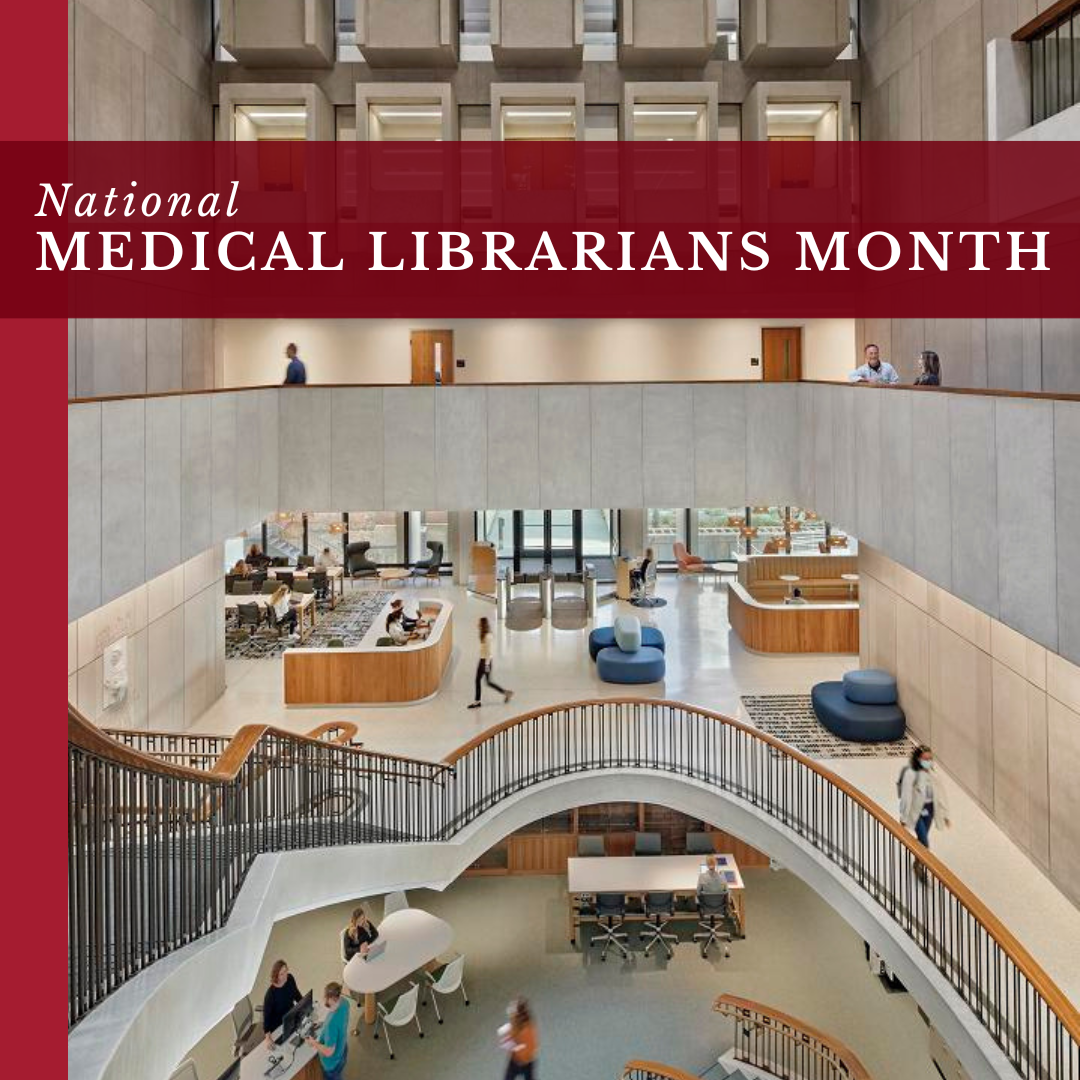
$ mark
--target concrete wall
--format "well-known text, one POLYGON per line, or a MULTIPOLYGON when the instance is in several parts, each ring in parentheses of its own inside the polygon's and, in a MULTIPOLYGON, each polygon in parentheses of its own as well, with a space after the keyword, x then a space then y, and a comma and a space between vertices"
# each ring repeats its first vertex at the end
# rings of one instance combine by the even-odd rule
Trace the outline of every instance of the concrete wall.
POLYGON ((912 390, 801 386, 803 501, 893 559, 994 618, 1074 662, 1080 662, 1080 620, 1073 613, 1080 601, 1080 587, 1071 571, 1065 541, 1080 522, 1080 483, 1073 467, 1080 444, 1080 402, 950 395, 912 390))
MULTIPOLYGON (((69 0, 68 82, 70 140, 207 140, 212 138, 211 58, 211 0, 69 0)), ((68 397, 205 388, 213 385, 212 319, 151 320, 131 318, 74 320, 69 331, 68 397)))
POLYGON ((865 666, 881 667, 896 674, 911 733, 932 746, 945 767, 1075 903, 1080 901, 1080 806, 1075 779, 1080 762, 1080 668, 863 543, 859 550, 861 663, 865 666))
POLYGON ((69 622, 103 606, 198 555, 278 509, 278 391, 274 390, 238 394, 214 394, 75 404, 68 407, 68 526, 69 622))
POLYGON ((216 546, 68 624, 68 697, 90 720, 108 727, 180 731, 190 726, 224 690, 225 678, 222 548, 216 546), (110 644, 127 638, 128 689, 123 700, 105 709, 103 701, 103 652, 110 644))
POLYGON ((284 377, 284 346, 291 341, 299 342, 311 381, 326 383, 409 383, 411 376, 409 331, 422 328, 453 328, 456 356, 466 360, 466 368, 454 370, 456 382, 659 381, 683 379, 755 379, 762 368, 750 366, 751 357, 761 357, 761 325, 803 325, 804 331, 803 375, 811 379, 844 379, 855 363, 855 323, 844 319, 600 320, 350 320, 342 319, 250 320, 220 319, 218 339, 225 386, 275 385, 284 377))

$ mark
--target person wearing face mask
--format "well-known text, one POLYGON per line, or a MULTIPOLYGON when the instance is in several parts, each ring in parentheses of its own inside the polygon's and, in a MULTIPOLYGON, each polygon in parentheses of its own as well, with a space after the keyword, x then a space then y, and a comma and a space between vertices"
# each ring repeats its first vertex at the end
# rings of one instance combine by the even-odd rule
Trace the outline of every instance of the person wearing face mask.
POLYGON ((324 1003, 326 1014, 318 1038, 308 1037, 305 1042, 318 1053, 325 1080, 340 1080, 343 1074, 347 1057, 349 1006, 348 996, 343 995, 341 983, 331 982, 324 989, 324 1003))
POLYGON ((929 835, 932 824, 949 827, 950 821, 944 786, 934 767, 933 754, 929 747, 921 745, 913 749, 910 761, 901 773, 898 782, 898 790, 900 802, 899 815, 902 824, 913 831, 921 844, 929 849, 929 835))

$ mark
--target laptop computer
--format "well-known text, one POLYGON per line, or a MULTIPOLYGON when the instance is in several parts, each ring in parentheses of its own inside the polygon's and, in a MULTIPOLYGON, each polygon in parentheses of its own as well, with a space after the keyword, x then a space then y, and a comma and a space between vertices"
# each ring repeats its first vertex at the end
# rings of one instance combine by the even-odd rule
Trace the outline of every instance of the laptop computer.
POLYGON ((384 952, 386 948, 386 940, 376 940, 369 948, 366 954, 362 957, 366 961, 376 958, 384 952))

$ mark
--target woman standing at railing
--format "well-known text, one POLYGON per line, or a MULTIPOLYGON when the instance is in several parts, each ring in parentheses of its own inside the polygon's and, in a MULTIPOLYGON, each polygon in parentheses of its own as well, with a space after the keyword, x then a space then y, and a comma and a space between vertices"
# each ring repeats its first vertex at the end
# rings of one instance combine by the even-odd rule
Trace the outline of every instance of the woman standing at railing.
POLYGON ((504 701, 508 703, 513 698, 513 690, 507 690, 492 680, 491 675, 492 668, 493 636, 489 621, 486 617, 480 617, 479 624, 480 653, 475 678, 474 701, 467 707, 471 709, 480 708, 481 701, 482 682, 486 680, 487 685, 504 696, 504 701))

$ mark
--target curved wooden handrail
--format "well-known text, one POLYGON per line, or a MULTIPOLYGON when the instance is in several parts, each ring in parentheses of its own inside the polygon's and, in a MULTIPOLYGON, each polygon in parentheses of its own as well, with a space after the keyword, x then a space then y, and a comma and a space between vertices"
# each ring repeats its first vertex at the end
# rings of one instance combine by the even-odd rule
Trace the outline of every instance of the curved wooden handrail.
POLYGON ((1011 40, 1017 42, 1026 42, 1038 37, 1070 16, 1080 11, 1080 2, 1076 0, 1058 0, 1017 30, 1011 36, 1011 40))
POLYGON ((716 997, 712 1010, 740 1021, 748 1019, 743 1013, 748 1012, 791 1028, 794 1033, 793 1039, 808 1037, 811 1041, 810 1048, 816 1051, 821 1047, 842 1063, 850 1080, 871 1080, 870 1074, 858 1057, 846 1044, 815 1027, 770 1006, 734 995, 724 994, 716 997))
POLYGON ((624 1080, 637 1080, 636 1074, 643 1073, 649 1077, 659 1080, 700 1080, 696 1076, 681 1069, 665 1064, 652 1061, 635 1059, 627 1062, 624 1066, 622 1076, 624 1080))
POLYGON ((246 724, 236 732, 212 769, 204 770, 175 764, 120 743, 94 724, 69 702, 69 743, 95 755, 146 772, 154 772, 176 778, 215 784, 227 783, 236 779, 245 761, 261 738, 270 733, 298 744, 323 747, 332 746, 370 760, 385 762, 428 766, 434 771, 450 771, 441 763, 385 754, 351 746, 344 742, 322 740, 317 736, 334 727, 351 728, 354 735, 358 730, 355 725, 338 722, 321 725, 308 734, 300 734, 266 724, 246 724))
POLYGON ((849 782, 811 758, 773 736, 730 717, 692 705, 664 699, 607 698, 582 700, 537 710, 496 724, 443 758, 445 765, 454 766, 467 754, 502 732, 536 718, 558 711, 595 706, 632 706, 639 705, 677 709, 728 725, 763 743, 814 772, 860 806, 903 845, 912 859, 930 868, 936 877, 967 909, 981 926, 1010 956, 1019 969, 1045 1000, 1075 1040, 1080 1041, 1080 1013, 1030 953, 1012 933, 945 863, 917 841, 873 800, 849 782))
MULTIPOLYGON (((375 753, 347 746, 338 749, 370 759, 426 767, 452 775, 457 764, 468 754, 504 732, 540 717, 580 708, 629 706, 678 710, 732 727, 811 771, 870 815, 905 848, 910 859, 925 865, 1007 955, 1076 1042, 1080 1043, 1080 1013, 1019 940, 945 864, 915 841, 904 828, 863 792, 813 759, 772 736, 732 718, 699 707, 664 699, 632 698, 585 699, 540 709, 492 726, 437 762, 375 753)), ((234 781, 246 759, 264 733, 273 733, 298 743, 326 747, 325 743, 268 725, 247 725, 239 730, 213 770, 199 770, 169 763, 125 746, 106 736, 69 703, 69 742, 88 751, 139 770, 214 784, 234 781)))

